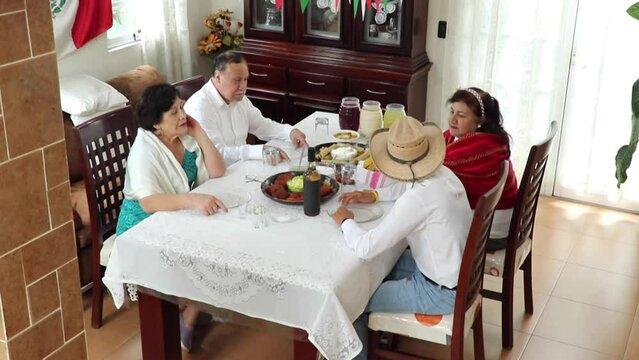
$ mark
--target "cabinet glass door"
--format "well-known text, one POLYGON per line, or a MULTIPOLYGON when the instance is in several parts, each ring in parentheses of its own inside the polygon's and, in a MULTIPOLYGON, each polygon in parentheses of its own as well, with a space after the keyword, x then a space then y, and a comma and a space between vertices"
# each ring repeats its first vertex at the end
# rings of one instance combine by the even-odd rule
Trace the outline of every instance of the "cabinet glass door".
POLYGON ((247 22, 245 29, 247 37, 263 38, 273 40, 291 40, 293 11, 292 0, 284 1, 278 10, 276 0, 245 0, 245 22, 247 22))
POLYGON ((351 13, 349 1, 344 0, 340 1, 330 0, 310 0, 303 14, 300 5, 298 5, 298 18, 297 25, 298 35, 302 42, 328 46, 343 47, 351 46, 350 35, 350 17, 345 13, 351 13))
POLYGON ((365 12, 364 21, 363 38, 365 42, 376 44, 381 44, 395 46, 399 46, 402 35, 402 30, 401 25, 404 20, 402 17, 402 2, 398 0, 392 0, 385 3, 381 2, 378 9, 377 2, 372 2, 372 7, 365 12))
POLYGON ((366 8, 363 15, 357 14, 355 39, 356 37, 356 49, 365 51, 392 54, 409 55, 411 51, 420 52, 419 49, 411 49, 413 42, 412 33, 413 29, 412 24, 426 21, 427 1, 421 0, 388 0, 378 3, 372 0, 370 8, 366 8))

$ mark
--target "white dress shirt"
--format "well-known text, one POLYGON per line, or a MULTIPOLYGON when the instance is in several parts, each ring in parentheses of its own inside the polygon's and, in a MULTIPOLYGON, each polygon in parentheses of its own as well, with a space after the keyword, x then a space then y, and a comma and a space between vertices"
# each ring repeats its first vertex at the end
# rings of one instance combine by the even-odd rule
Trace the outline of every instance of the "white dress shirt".
POLYGON ((265 117, 261 113, 250 101, 245 95, 241 101, 227 104, 210 80, 199 90, 191 96, 184 106, 185 112, 200 123, 203 129, 216 146, 222 155, 227 165, 246 159, 261 159, 262 153, 262 145, 246 145, 246 134, 250 133, 263 140, 280 139, 287 140, 293 127, 287 124, 280 124, 265 117))
POLYGON ((350 219, 343 222, 342 227, 346 243, 360 258, 369 259, 392 247, 405 238, 418 267, 423 274, 438 284, 451 288, 456 287, 463 253, 472 217, 472 212, 462 183, 447 167, 441 166, 431 177, 418 181, 411 187, 410 183, 406 186, 392 186, 388 188, 379 189, 380 201, 397 199, 394 205, 377 227, 367 231, 358 226, 356 222, 350 219))

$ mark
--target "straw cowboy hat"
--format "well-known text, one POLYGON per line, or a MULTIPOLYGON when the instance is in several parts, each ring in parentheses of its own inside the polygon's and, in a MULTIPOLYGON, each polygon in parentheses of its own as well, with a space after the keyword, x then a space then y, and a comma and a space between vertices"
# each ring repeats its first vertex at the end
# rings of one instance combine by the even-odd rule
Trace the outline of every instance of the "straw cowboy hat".
POLYGON ((402 181, 413 181, 428 177, 436 171, 443 163, 446 151, 445 141, 441 129, 433 123, 422 124, 413 117, 407 116, 394 122, 389 129, 380 129, 375 131, 370 138, 369 147, 373 161, 379 170, 387 176, 402 181))

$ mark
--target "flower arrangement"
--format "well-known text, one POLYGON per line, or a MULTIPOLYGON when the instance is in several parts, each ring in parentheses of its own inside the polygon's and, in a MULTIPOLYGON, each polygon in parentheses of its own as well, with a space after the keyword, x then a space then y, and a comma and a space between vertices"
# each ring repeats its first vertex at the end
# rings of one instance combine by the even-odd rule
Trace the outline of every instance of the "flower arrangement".
POLYGON ((233 12, 226 9, 220 10, 207 16, 204 20, 204 25, 211 30, 209 34, 201 38, 197 47, 198 52, 202 55, 213 57, 222 52, 239 47, 244 43, 244 37, 240 32, 243 26, 243 22, 233 21, 232 16, 233 12))

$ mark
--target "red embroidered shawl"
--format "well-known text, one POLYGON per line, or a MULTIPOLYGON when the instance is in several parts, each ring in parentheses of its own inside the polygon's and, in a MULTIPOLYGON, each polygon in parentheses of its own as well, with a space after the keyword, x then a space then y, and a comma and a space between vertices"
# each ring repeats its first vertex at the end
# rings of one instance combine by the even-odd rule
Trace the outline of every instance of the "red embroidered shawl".
MULTIPOLYGON (((498 182, 499 174, 503 160, 509 159, 510 153, 508 147, 499 135, 486 133, 472 133, 456 139, 447 129, 444 133, 447 147, 444 165, 451 169, 458 177, 465 187, 471 208, 475 208, 478 198, 492 188, 498 182)), ((517 182, 511 161, 508 174, 502 195, 496 207, 498 209, 508 209, 514 206, 517 193, 517 182)))

